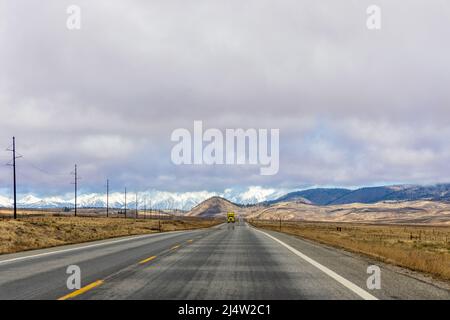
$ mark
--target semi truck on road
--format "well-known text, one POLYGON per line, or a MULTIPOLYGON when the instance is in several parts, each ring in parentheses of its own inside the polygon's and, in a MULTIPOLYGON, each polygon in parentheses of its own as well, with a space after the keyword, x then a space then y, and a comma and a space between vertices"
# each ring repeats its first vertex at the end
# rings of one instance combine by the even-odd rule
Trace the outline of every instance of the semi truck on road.
POLYGON ((227 215, 227 223, 235 223, 235 213, 233 212, 228 212, 227 215))

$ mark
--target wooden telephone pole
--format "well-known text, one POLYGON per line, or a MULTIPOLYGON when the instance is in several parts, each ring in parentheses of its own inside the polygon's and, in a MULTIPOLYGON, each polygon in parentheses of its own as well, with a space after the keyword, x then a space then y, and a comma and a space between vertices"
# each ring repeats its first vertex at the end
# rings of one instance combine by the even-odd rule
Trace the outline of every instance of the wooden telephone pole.
POLYGON ((107 190, 106 196, 107 194, 106 203, 106 216, 108 219, 109 215, 109 179, 107 179, 106 190, 107 188, 106 192, 107 190))
POLYGON ((125 186, 125 209, 124 213, 125 215, 125 219, 127 216, 127 190, 125 186))
POLYGON ((12 145, 12 149, 8 149, 6 150, 12 152, 12 164, 9 164, 12 166, 13 170, 13 190, 14 206, 13 204, 14 210, 14 219, 17 219, 17 192, 16 173, 16 159, 22 157, 20 156, 16 156, 16 152, 15 137, 12 137, 13 142, 12 145))
POLYGON ((75 163, 74 176, 74 196, 75 194, 74 203, 74 215, 76 218, 77 214, 77 195, 78 179, 77 166, 75 163))

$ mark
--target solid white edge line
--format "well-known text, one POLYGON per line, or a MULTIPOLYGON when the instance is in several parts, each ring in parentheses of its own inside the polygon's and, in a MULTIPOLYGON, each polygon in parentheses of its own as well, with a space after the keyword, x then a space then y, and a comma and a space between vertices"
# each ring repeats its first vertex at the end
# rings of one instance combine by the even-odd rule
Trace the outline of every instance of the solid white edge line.
MULTIPOLYGON (((193 231, 191 230, 185 230, 181 231, 172 231, 161 233, 155 233, 144 235, 133 236, 128 238, 115 240, 107 241, 100 243, 93 244, 81 246, 73 248, 51 251, 33 255, 19 257, 6 260, 0 260, 0 265, 4 264, 18 261, 23 260, 36 258, 44 256, 52 255, 57 254, 85 249, 113 244, 128 241, 137 240, 143 238, 151 237, 159 235, 163 235, 180 232, 187 231, 193 231)), ((44 250, 43 248, 38 250, 44 250)))
POLYGON ((361 288, 348 280, 339 275, 333 271, 312 259, 299 251, 280 240, 267 233, 255 228, 253 229, 263 234, 282 245, 289 250, 301 258, 314 266, 329 276, 355 293, 362 298, 366 300, 379 300, 377 298, 361 288))

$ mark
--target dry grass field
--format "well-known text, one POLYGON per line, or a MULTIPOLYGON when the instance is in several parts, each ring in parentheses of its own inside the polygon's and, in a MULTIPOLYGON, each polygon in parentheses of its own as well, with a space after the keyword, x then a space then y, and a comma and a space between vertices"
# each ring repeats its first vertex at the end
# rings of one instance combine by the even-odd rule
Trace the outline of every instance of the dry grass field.
MULTIPOLYGON (((302 222, 284 221, 281 225, 282 232, 298 236, 372 257, 388 263, 431 274, 437 278, 450 281, 450 226, 431 226, 401 225, 342 223, 312 222, 302 222)), ((279 221, 250 220, 249 222, 258 227, 280 231, 280 225, 279 221)))
MULTIPOLYGON (((18 217, 57 216, 74 216, 74 213, 73 209, 69 211, 63 211, 65 210, 60 208, 50 209, 28 209, 18 208, 17 213, 18 217)), ((166 218, 170 219, 174 217, 184 216, 178 211, 172 211, 166 210, 162 211, 154 210, 148 210, 144 211, 139 209, 139 219, 148 218, 166 218)), ((106 208, 78 208, 78 216, 89 217, 106 217, 106 208)), ((10 208, 0 208, 0 218, 11 218, 13 215, 13 210, 10 208)), ((124 217, 124 210, 110 208, 109 213, 110 217, 124 217)), ((129 218, 135 217, 136 210, 128 209, 127 216, 129 218)))
POLYGON ((217 224, 218 220, 194 219, 174 219, 170 220, 140 219, 138 220, 132 219, 81 217, 56 217, 52 216, 34 217, 30 216, 25 218, 15 220, 11 219, 0 219, 0 254, 10 253, 34 249, 51 247, 60 245, 78 243, 115 237, 150 233, 162 231, 167 231, 182 230, 208 227, 217 224))
POLYGON ((245 209, 247 218, 263 220, 268 220, 281 218, 285 220, 319 221, 326 222, 347 222, 376 223, 405 224, 421 224, 445 225, 450 226, 450 203, 446 202, 430 201, 419 201, 380 202, 372 204, 353 203, 351 204, 320 206, 307 204, 300 202, 283 202, 267 207, 253 207, 245 209))

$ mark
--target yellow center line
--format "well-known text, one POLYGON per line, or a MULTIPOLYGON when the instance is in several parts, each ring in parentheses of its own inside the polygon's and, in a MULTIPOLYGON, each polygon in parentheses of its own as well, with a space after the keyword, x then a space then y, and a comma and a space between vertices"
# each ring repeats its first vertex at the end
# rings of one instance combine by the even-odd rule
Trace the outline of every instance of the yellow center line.
POLYGON ((98 280, 84 287, 70 293, 62 297, 58 298, 58 300, 66 300, 68 299, 73 298, 86 292, 96 287, 101 285, 105 281, 101 280, 98 280))
POLYGON ((171 248, 171 250, 172 250, 176 249, 180 247, 180 245, 177 245, 171 248))
POLYGON ((158 256, 152 256, 150 257, 145 259, 139 262, 139 264, 143 264, 152 260, 156 258, 158 256))
POLYGON ((190 240, 186 241, 190 243, 194 241, 191 239, 190 240))

